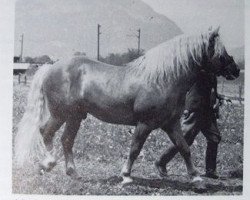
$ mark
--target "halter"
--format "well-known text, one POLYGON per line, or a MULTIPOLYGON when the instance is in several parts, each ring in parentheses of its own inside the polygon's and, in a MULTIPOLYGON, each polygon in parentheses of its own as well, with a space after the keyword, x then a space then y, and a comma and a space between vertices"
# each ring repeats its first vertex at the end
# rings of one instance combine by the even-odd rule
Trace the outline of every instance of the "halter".
POLYGON ((204 52, 203 55, 202 63, 200 64, 201 70, 200 68, 200 73, 204 73, 204 71, 209 75, 215 75, 216 77, 217 73, 213 71, 211 67, 208 67, 212 65, 210 61, 209 63, 208 55, 204 52))
MULTIPOLYGON (((227 62, 221 67, 221 68, 219 72, 219 75, 224 75, 224 73, 228 71, 229 67, 232 63, 234 63, 233 57, 229 56, 229 60, 223 62, 227 62)), ((224 61, 220 61, 222 62, 224 61)))
POLYGON ((207 56, 206 53, 203 53, 203 55, 202 64, 198 65, 201 66, 201 70, 203 70, 207 72, 205 73, 216 75, 214 76, 218 76, 223 75, 223 71, 224 73, 234 61, 233 57, 232 56, 228 56, 229 58, 230 59, 226 59, 224 56, 220 56, 219 61, 221 65, 220 66, 218 70, 217 68, 215 72, 212 67, 208 67, 211 66, 212 66, 212 65, 208 58, 208 54, 207 56), (222 60, 223 57, 226 60, 222 60))

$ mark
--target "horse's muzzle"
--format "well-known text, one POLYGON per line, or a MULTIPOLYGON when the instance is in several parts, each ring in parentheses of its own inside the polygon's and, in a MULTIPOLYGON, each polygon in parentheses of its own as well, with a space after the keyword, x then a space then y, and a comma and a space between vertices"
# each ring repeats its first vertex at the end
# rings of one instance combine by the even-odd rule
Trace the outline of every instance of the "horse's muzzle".
POLYGON ((233 80, 239 77, 240 74, 240 70, 238 66, 234 63, 226 67, 223 75, 227 80, 233 80))

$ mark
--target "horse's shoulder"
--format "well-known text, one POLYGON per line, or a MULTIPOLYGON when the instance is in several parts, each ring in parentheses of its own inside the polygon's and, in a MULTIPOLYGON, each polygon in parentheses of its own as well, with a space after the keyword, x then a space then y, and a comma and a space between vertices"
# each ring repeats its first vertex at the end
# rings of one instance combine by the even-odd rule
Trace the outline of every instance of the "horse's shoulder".
POLYGON ((135 100, 135 104, 134 105, 137 110, 144 110, 150 108, 162 107, 165 103, 165 98, 163 94, 161 92, 154 88, 147 88, 141 87, 141 88, 138 92, 137 96, 135 100))

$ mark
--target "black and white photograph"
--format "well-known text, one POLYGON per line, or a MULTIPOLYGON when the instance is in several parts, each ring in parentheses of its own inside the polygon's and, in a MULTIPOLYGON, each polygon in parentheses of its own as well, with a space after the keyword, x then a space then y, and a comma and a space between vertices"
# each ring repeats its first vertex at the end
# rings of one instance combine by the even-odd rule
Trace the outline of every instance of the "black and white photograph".
MULTIPOLYGON (((245 182, 248 168, 246 167, 247 135, 247 83, 245 62, 247 45, 247 25, 245 17, 250 5, 248 1, 239 0, 55 0, 14 0, 10 9, 12 18, 1 17, 2 22, 14 32, 7 36, 1 33, 1 42, 10 46, 10 51, 1 48, 1 56, 9 62, 8 77, 4 75, 0 87, 9 94, 9 103, 1 103, 1 116, 10 126, 3 121, 1 127, 7 125, 1 132, 9 137, 2 149, 9 152, 7 158, 9 165, 10 198, 21 200, 37 194, 41 199, 61 195, 68 198, 92 196, 131 196, 135 197, 156 196, 164 197, 181 196, 237 197, 242 198, 246 189, 245 182), (11 52, 10 57, 4 55, 11 52)), ((7 10, 7 1, 3 0, 2 10, 7 10)))

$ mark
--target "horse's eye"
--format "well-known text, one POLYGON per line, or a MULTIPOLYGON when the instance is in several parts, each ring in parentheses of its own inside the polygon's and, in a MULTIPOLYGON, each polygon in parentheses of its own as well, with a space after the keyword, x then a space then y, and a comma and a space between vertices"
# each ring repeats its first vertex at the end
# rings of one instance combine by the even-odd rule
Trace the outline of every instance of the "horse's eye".
POLYGON ((224 56, 220 56, 220 62, 225 63, 226 60, 224 56))

